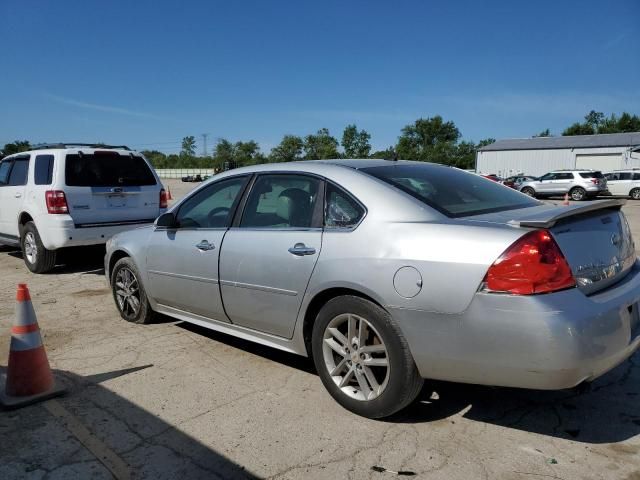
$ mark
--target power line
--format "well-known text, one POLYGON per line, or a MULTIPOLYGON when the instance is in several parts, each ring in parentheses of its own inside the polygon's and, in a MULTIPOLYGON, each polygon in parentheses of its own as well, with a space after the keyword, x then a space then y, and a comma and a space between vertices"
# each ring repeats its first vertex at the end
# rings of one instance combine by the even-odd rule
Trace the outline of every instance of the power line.
POLYGON ((204 134, 201 134, 203 138, 203 157, 206 157, 207 155, 207 140, 208 134, 206 133, 202 133, 204 134))

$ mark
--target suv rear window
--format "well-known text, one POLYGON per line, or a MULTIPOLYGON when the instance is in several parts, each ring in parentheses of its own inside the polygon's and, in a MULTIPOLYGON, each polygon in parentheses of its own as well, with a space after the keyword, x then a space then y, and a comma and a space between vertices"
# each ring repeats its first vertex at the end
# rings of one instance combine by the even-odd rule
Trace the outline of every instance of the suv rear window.
POLYGON ((409 165, 397 164, 390 166, 365 168, 361 170, 399 189, 449 217, 460 217, 536 206, 540 203, 512 189, 474 174, 468 173, 454 168, 429 164, 421 165, 409 165))
POLYGON ((94 186, 98 187, 115 186, 141 186, 156 185, 156 179, 144 159, 140 156, 122 155, 110 152, 103 154, 68 154, 66 158, 65 173, 67 186, 94 186))
POLYGON ((595 171, 597 172, 581 172, 579 173, 582 178, 600 178, 598 179, 604 178, 603 174, 599 171, 595 171))

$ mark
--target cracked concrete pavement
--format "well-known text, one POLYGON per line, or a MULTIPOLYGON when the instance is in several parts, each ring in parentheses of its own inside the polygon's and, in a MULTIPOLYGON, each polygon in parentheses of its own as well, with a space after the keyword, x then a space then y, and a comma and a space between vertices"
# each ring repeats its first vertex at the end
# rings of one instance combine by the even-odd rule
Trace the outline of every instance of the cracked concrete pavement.
MULTIPOLYGON (((637 355, 595 382, 591 391, 542 392, 428 381, 417 402, 388 421, 373 421, 354 416, 337 405, 325 391, 308 360, 166 318, 151 326, 130 325, 119 318, 102 274, 101 251, 84 251, 67 256, 68 263, 49 275, 32 275, 25 269, 19 253, 0 246, 0 365, 6 365, 16 283, 28 281, 51 366, 70 392, 55 401, 109 450, 126 464, 130 478, 227 478, 320 479, 329 478, 374 479, 394 478, 393 473, 372 471, 371 466, 414 472, 419 479, 640 479, 640 359, 637 355)), ((0 412, 0 479, 112 478, 112 473, 44 403, 17 410, 0 412)), ((640 240, 640 203, 631 202, 625 208, 636 239, 640 240)), ((195 185, 170 182, 175 199, 195 185)))

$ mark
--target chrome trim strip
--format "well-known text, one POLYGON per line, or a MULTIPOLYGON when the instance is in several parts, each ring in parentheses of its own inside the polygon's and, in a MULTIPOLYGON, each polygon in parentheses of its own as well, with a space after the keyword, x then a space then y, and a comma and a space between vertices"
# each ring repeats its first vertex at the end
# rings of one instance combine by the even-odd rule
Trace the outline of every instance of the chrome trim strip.
POLYGON ((201 282, 206 283, 217 284, 219 283, 218 279, 208 278, 201 277, 175 273, 160 271, 153 270, 149 270, 148 273, 153 274, 175 278, 183 279, 201 282))
POLYGON ((220 280, 219 283, 224 286, 230 286, 235 287, 255 290, 285 295, 290 296, 297 296, 299 292, 295 291, 289 290, 272 287, 265 286, 232 281, 224 280, 220 280))
POLYGON ((107 222, 92 223, 74 224, 75 228, 82 228, 105 227, 115 226, 138 225, 145 224, 149 225, 154 224, 155 218, 151 219, 145 219, 125 221, 107 222))

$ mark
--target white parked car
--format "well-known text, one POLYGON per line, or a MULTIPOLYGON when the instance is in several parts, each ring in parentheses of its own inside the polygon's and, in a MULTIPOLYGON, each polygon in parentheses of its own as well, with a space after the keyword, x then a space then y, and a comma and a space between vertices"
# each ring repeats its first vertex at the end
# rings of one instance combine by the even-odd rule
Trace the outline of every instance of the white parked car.
POLYGON ((54 144, 9 156, 0 161, 0 243, 22 247, 25 264, 32 272, 41 273, 51 270, 56 264, 56 250, 64 247, 103 244, 112 236, 135 225, 152 223, 167 207, 166 193, 154 170, 142 155, 123 147, 82 144, 54 144))
POLYGON ((629 196, 635 200, 640 200, 640 170, 621 170, 608 173, 605 174, 609 191, 612 195, 629 196))

